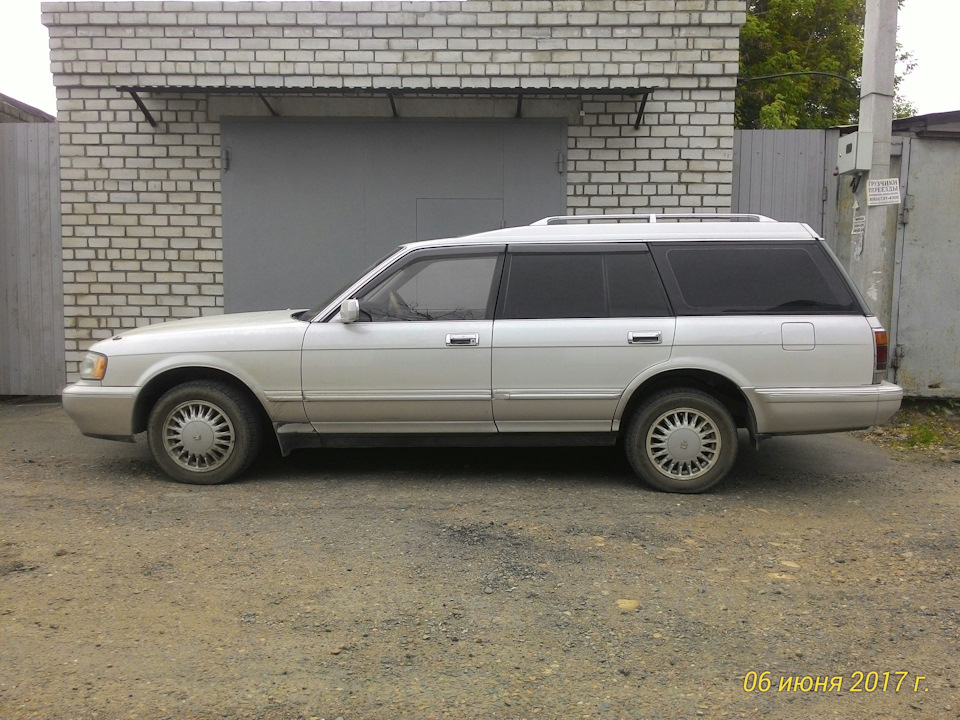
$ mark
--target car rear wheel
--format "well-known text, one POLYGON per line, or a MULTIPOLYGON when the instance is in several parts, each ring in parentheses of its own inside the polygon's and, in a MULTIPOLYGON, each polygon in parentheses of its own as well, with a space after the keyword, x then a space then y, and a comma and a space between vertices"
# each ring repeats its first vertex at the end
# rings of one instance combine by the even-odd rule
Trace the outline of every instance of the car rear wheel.
POLYGON ((194 381, 177 386, 163 395, 154 407, 149 418, 147 432, 150 449, 158 465, 177 482, 207 485, 229 482, 246 470, 259 452, 261 440, 261 421, 254 402, 244 393, 225 384, 207 381, 194 381))
POLYGON ((658 393, 646 400, 632 416, 625 438, 626 455, 635 473, 653 487, 667 492, 690 493, 703 492, 717 483, 727 474, 736 457, 738 440, 736 426, 730 413, 724 405, 707 393, 690 388, 679 388, 658 393))

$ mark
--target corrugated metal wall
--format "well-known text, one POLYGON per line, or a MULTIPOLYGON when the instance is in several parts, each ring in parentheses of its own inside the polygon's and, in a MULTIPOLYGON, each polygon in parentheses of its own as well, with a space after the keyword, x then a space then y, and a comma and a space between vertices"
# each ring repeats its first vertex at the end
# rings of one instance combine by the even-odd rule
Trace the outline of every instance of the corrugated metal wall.
POLYGON ((832 174, 839 133, 835 130, 741 130, 735 132, 732 208, 734 212, 760 213, 781 221, 797 221, 806 223, 829 240, 834 230, 837 184, 832 174))
POLYGON ((2 123, 0 127, 0 395, 46 395, 59 393, 65 381, 61 234, 60 230, 58 129, 56 124, 2 123))

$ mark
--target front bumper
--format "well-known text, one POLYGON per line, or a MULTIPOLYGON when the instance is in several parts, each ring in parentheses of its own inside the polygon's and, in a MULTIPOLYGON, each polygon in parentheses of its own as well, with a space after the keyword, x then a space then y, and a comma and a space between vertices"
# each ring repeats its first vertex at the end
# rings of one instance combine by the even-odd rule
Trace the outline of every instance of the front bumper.
POLYGON ((895 384, 884 381, 877 385, 824 388, 753 388, 744 390, 754 410, 758 434, 795 434, 829 432, 863 429, 885 422, 899 409, 904 391, 895 384))
POLYGON ((139 387, 105 387, 97 384, 81 381, 67 386, 64 390, 62 400, 64 410, 84 435, 97 438, 127 441, 132 442, 134 438, 134 410, 139 387))

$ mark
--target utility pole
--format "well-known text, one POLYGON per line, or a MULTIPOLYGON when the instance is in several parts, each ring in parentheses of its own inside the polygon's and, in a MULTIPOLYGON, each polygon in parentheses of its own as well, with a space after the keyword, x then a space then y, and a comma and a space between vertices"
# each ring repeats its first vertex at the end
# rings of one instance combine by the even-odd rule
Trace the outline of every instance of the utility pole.
POLYGON ((890 165, 894 88, 898 0, 866 0, 866 6, 859 128, 860 133, 873 133, 872 167, 866 177, 861 177, 856 189, 854 215, 865 216, 865 227, 862 236, 854 236, 854 246, 851 255, 850 270, 853 278, 875 313, 887 329, 892 328, 893 278, 898 207, 894 205, 867 206, 867 179, 886 179, 890 177, 890 165))

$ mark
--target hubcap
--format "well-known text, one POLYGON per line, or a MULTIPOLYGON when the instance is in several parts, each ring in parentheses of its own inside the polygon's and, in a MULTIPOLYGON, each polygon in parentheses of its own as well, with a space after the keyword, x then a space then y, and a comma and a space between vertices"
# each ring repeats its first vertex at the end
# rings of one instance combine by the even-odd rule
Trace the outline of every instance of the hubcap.
POLYGON ((182 468, 196 472, 202 472, 215 469, 228 460, 235 445, 235 433, 231 422, 219 407, 206 401, 190 401, 179 405, 167 416, 164 428, 164 446, 169 456, 182 468))
POLYGON ((722 444, 718 429, 709 417, 692 408, 677 408, 662 414, 652 425, 645 440, 646 455, 660 473, 670 478, 686 480, 692 479, 711 469, 718 461, 722 444))

